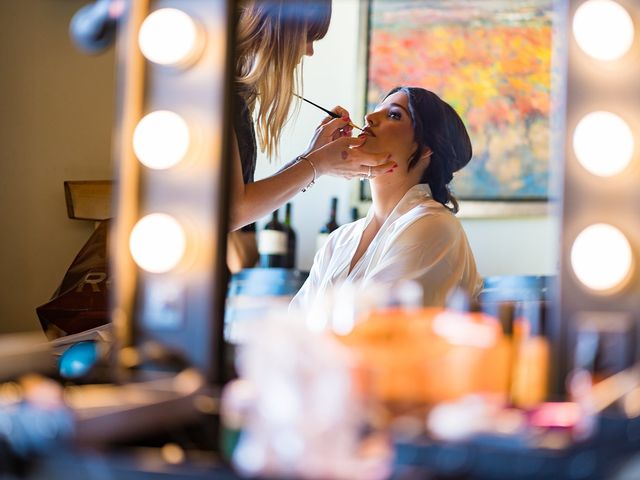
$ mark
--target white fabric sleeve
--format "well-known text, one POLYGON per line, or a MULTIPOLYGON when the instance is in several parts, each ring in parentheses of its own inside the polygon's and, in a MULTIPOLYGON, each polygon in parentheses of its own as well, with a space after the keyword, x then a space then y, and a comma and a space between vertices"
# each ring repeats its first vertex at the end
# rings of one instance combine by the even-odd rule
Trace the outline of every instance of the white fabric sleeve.
POLYGON ((333 248, 333 242, 330 236, 322 248, 315 254, 312 266, 308 277, 300 289, 289 304, 289 312, 299 311, 300 312, 306 312, 312 305, 319 289, 327 269, 328 264, 333 248))

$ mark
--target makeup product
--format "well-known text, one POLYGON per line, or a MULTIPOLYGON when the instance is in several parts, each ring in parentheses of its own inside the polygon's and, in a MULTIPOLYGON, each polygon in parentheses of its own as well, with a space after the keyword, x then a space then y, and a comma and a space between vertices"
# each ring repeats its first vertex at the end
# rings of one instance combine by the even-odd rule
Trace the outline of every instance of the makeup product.
POLYGON ((513 346, 514 355, 513 372, 511 380, 511 399, 514 405, 526 409, 532 408, 546 400, 548 392, 548 376, 550 365, 550 348, 548 340, 544 335, 546 307, 543 302, 535 301, 520 302, 514 325, 513 346))
MULTIPOLYGON (((294 96, 310 104, 323 111, 333 118, 341 118, 341 116, 340 115, 325 108, 301 96, 294 93, 294 96)), ((364 131, 363 128, 360 127, 356 125, 351 122, 347 124, 354 128, 364 131)))

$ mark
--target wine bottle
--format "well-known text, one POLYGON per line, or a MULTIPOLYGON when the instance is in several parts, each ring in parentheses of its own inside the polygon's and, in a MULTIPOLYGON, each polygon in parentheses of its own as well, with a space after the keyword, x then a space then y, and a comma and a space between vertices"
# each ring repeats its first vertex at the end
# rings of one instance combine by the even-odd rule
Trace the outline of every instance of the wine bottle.
POLYGON ((356 207, 352 207, 351 210, 351 221, 354 222, 358 220, 360 218, 358 208, 356 207))
POLYGON ((323 247, 326 242, 328 237, 330 233, 337 229, 339 226, 336 221, 337 211, 337 207, 338 197, 331 197, 329 220, 321 227, 317 236, 316 245, 316 251, 323 247))
POLYGON ((284 225, 278 220, 278 210, 275 210, 272 215, 272 219, 265 225, 264 229, 260 231, 258 239, 259 262, 259 266, 263 268, 280 268, 284 267, 287 250, 287 236, 284 225))
POLYGON ((297 244, 296 233, 291 224, 291 216, 292 204, 287 202, 285 209, 284 229, 287 236, 287 250, 284 265, 285 268, 295 269, 296 265, 296 254, 297 244))

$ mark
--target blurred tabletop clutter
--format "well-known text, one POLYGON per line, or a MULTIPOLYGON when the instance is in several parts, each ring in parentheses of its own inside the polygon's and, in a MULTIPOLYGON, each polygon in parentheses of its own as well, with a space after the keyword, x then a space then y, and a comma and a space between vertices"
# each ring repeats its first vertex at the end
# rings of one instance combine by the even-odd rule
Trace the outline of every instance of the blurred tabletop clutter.
POLYGON ((226 333, 232 379, 220 391, 163 346, 149 344, 129 354, 131 364, 154 366, 143 374, 123 382, 113 375, 110 364, 114 343, 111 323, 47 342, 31 337, 2 352, 5 358, 32 360, 4 369, 0 393, 1 473, 7 478, 315 478, 401 479, 444 478, 516 479, 561 478, 573 479, 632 478, 639 472, 636 454, 640 445, 640 375, 635 364, 609 374, 597 371, 600 359, 584 362, 567 379, 567 393, 560 397, 548 388, 551 359, 545 324, 548 305, 544 286, 554 279, 510 278, 488 280, 478 305, 453 294, 448 308, 421 307, 414 296, 374 292, 363 308, 361 299, 332 298, 332 306, 314 314, 288 311, 288 302, 306 278, 305 272, 279 268, 245 269, 232 276, 227 299, 226 333), (508 288, 495 287, 501 280, 508 288))

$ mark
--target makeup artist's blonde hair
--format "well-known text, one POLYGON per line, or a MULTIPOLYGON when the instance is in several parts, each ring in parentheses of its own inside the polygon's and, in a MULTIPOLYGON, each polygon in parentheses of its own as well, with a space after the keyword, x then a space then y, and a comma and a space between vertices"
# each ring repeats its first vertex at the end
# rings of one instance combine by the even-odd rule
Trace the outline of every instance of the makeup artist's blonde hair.
POLYGON ((256 116, 258 143, 260 147, 270 158, 278 153, 278 147, 281 131, 287 120, 294 92, 301 92, 302 80, 299 72, 296 68, 305 52, 307 40, 315 41, 324 37, 328 29, 331 15, 331 0, 249 0, 240 3, 236 52, 236 78, 240 92, 252 113, 258 104, 256 116))

